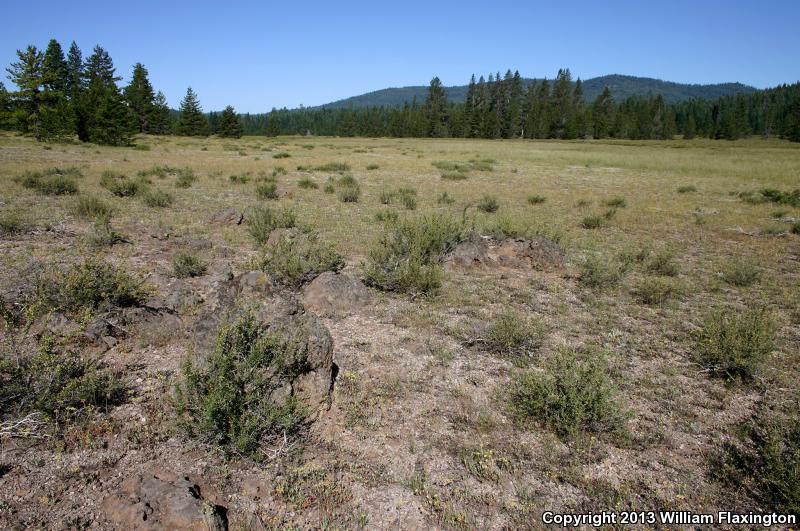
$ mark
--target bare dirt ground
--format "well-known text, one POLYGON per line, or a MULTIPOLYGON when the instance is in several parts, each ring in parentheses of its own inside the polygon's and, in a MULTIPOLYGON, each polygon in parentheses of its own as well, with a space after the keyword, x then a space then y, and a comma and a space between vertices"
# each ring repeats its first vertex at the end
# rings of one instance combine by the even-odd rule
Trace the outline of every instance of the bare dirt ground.
MULTIPOLYGON (((109 329, 88 339, 84 334, 94 315, 58 321, 53 314, 4 327, 1 337, 9 349, 32 349, 44 334, 120 373, 126 398, 109 410, 90 413, 57 430, 47 426, 0 441, 0 526, 7 529, 228 528, 510 529, 541 528, 542 511, 651 510, 764 510, 757 499, 714 478, 715 454, 760 407, 797 404, 800 361, 800 237, 789 230, 800 209, 771 203, 750 204, 734 194, 771 187, 789 191, 800 184, 800 146, 776 141, 556 142, 294 138, 232 140, 143 137, 137 141, 150 149, 41 144, 15 135, 0 137, 0 210, 18 216, 23 228, 0 236, 0 290, 4 304, 16 305, 38 266, 73 264, 95 253, 145 280, 151 298, 141 308, 109 313, 109 329), (192 440, 178 425, 171 399, 185 358, 211 349, 200 337, 224 288, 242 285, 260 250, 248 234, 247 212, 256 204, 293 206, 301 221, 346 256, 342 274, 355 283, 326 289, 312 301, 308 287, 280 288, 280 298, 297 305, 293 315, 311 315, 333 338, 334 379, 330 399, 298 436, 266 442, 262 460, 226 456, 219 448, 192 440), (443 285, 434 295, 414 297, 362 287, 363 263, 384 226, 374 216, 391 209, 403 220, 438 211, 469 218, 483 234, 504 223, 549 236, 561 253, 552 260, 526 255, 502 237, 491 240, 489 255, 446 264, 443 285), (509 413, 506 393, 518 371, 545 371, 546 361, 565 348, 605 359, 624 428, 619 436, 589 433, 566 439, 538 422, 520 422, 509 413), (753 385, 732 385, 709 376, 694 356, 694 334, 713 308, 743 309, 764 305, 776 322, 775 349, 753 385), (646 250, 670 255, 678 270, 668 277, 675 293, 661 304, 644 304, 635 287, 655 274, 636 260, 618 284, 595 290, 580 283, 581 266, 590 257, 614 258, 646 250), (131 175, 156 165, 191 168, 197 178, 188 188, 176 187, 176 176, 152 177, 150 186, 169 192, 175 201, 165 208, 148 207, 137 197, 116 197, 99 185, 104 169, 131 175), (488 327, 509 308, 538 322, 544 335, 523 365, 483 346, 488 327), (24 171, 73 166, 81 169, 78 195, 43 196, 13 180, 24 171), (92 194, 114 207, 111 225, 125 240, 99 249, 88 242, 93 223, 74 214, 75 200, 92 194), (312 169, 331 162, 345 162, 362 187, 358 203, 344 203, 322 189, 333 172, 312 169), (492 159, 463 180, 446 180, 432 162, 492 159), (208 264, 205 275, 175 279, 174 254, 188 249, 208 264), (736 260, 755 264, 761 278, 748 287, 725 282, 724 270, 736 260), (416 209, 381 204, 381 194, 402 187, 416 188, 416 209), (254 191, 258 174, 276 175, 278 199, 260 201, 254 191), (599 229, 582 228, 584 217, 605 212, 614 197, 625 200, 599 229), (473 205, 487 194, 495 196, 500 206, 494 214, 477 211, 473 205), (318 189, 297 186, 303 178, 315 180, 318 189), (232 182, 230 175, 251 175, 247 183, 232 182), (546 199, 537 205, 527 200, 533 193, 546 199), (439 201, 445 191, 455 202, 439 201)), ((249 297, 262 301, 274 294, 253 275, 249 297)))

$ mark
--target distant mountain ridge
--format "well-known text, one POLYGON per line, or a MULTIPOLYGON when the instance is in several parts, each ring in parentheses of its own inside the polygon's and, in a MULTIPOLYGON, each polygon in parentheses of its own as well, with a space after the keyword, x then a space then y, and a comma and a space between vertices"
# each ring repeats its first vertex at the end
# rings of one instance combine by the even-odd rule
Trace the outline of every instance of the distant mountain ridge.
MULTIPOLYGON (((683 84, 651 78, 614 74, 582 80, 585 101, 590 102, 601 93, 605 86, 609 87, 615 100, 619 102, 633 95, 645 96, 649 94, 661 94, 668 104, 694 98, 714 99, 723 96, 754 92, 759 89, 741 83, 699 84, 683 84)), ((425 101, 428 86, 410 86, 397 88, 387 88, 347 98, 319 106, 316 108, 359 108, 377 106, 396 107, 412 101, 415 96, 420 104, 425 101)), ((448 100, 460 104, 466 99, 467 85, 445 87, 448 100)), ((530 83, 541 80, 525 78, 524 82, 526 86, 530 83)))

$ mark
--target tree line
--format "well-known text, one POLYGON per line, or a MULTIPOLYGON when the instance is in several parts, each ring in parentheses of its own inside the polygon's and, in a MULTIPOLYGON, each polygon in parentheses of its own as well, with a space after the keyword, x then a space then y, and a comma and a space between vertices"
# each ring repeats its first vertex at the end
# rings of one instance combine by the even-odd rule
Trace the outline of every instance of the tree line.
POLYGON ((189 86, 177 114, 171 110, 163 93, 155 91, 148 77, 148 70, 140 63, 134 65, 130 83, 123 87, 117 86, 120 80, 109 53, 99 45, 94 47, 92 54, 85 60, 79 46, 73 41, 66 55, 58 41, 52 38, 44 51, 31 44, 25 50, 17 50, 17 59, 5 70, 17 90, 9 91, 0 81, 0 127, 19 131, 43 141, 67 140, 77 137, 81 141, 107 145, 129 145, 136 133, 154 134, 207 135, 212 133, 224 136, 240 137, 244 131, 236 111, 230 106, 217 116, 213 131, 208 117, 202 110, 197 96, 189 86))
POLYGON ((564 139, 601 138, 644 139, 669 139, 681 134, 684 138, 704 137, 731 140, 752 135, 777 136, 800 142, 800 83, 750 93, 712 99, 694 99, 668 105, 661 95, 631 96, 620 102, 616 102, 607 86, 591 103, 584 100, 581 79, 573 81, 569 69, 561 69, 553 81, 543 80, 525 84, 518 72, 470 79, 464 103, 449 103, 440 80, 436 77, 431 81, 425 102, 415 100, 400 107, 332 108, 273 110, 267 115, 244 115, 245 134, 270 134, 265 127, 284 134, 305 134, 353 136, 564 139))
POLYGON ((777 136, 800 142, 800 83, 711 100, 699 98, 668 105, 661 95, 633 96, 617 103, 608 87, 590 103, 584 100, 581 79, 573 80, 569 69, 560 69, 555 79, 525 83, 517 71, 471 78, 464 103, 449 102, 439 77, 432 78, 425 101, 412 100, 399 107, 273 109, 270 113, 238 115, 230 105, 221 112, 204 113, 196 93, 189 86, 177 112, 170 109, 163 93, 155 91, 141 62, 134 65, 130 83, 122 88, 110 55, 99 44, 85 61, 80 49, 74 41, 66 54, 54 38, 43 52, 32 45, 17 51, 17 60, 7 68, 8 76, 17 89, 9 92, 0 81, 0 127, 19 131, 44 141, 77 139, 100 144, 129 145, 136 133, 237 137, 248 135, 308 134, 338 136, 352 136, 565 139, 601 138, 658 139, 705 137, 731 140, 750 135, 777 136))

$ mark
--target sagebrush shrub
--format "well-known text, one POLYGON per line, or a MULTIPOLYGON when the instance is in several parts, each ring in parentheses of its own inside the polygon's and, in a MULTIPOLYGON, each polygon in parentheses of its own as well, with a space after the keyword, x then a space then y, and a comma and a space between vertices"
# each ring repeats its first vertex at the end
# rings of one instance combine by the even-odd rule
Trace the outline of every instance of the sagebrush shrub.
POLYGON ((93 360, 84 359, 72 352, 59 350, 48 335, 40 341, 37 352, 29 355, 16 352, 9 352, 4 348, 0 348, 0 401, 3 405, 0 420, 10 420, 35 412, 44 414, 47 419, 61 425, 77 418, 87 407, 106 412, 111 406, 122 403, 126 396, 125 387, 117 375, 93 360))
POLYGON ((121 197, 133 197, 142 190, 146 184, 144 180, 133 180, 123 174, 114 172, 110 170, 106 170, 101 174, 100 185, 105 188, 114 195, 121 197))
POLYGON ((546 200, 545 196, 540 195, 529 195, 527 198, 527 202, 532 205, 543 204, 546 200))
POLYGON ((545 333, 543 326, 537 321, 512 310, 507 310, 495 319, 490 325, 486 333, 485 344, 489 351, 507 356, 517 365, 524 365, 528 362, 533 351, 539 348, 543 341, 545 333))
POLYGON ((734 286, 743 287, 749 286, 758 281, 761 276, 761 270, 753 260, 740 259, 729 262, 724 268, 722 273, 722 277, 724 281, 734 286))
POLYGON ((638 282, 632 289, 632 293, 637 300, 648 305, 660 305, 677 296, 680 292, 675 282, 670 279, 655 277, 645 277, 638 282))
POLYGON ((255 189, 257 197, 262 200, 271 200, 278 199, 277 184, 273 182, 262 182, 257 185, 255 189))
POLYGON ((697 336, 695 350, 701 363, 712 375, 731 380, 739 379, 749 380, 756 376, 773 349, 774 343, 775 325, 769 313, 763 307, 742 312, 718 311, 707 318, 697 336))
POLYGON ((674 253, 667 250, 662 250, 651 255, 649 260, 645 263, 645 270, 650 273, 665 276, 676 276, 680 273, 680 268, 674 257, 674 253))
POLYGON ((265 247, 260 257, 256 259, 255 266, 266 273, 273 280, 283 285, 299 286, 312 280, 320 274, 326 271, 338 271, 344 267, 344 258, 332 245, 319 241, 317 234, 310 233, 289 237, 283 237, 276 244, 265 247))
POLYGON ((440 286, 443 273, 440 264, 442 257, 457 244, 465 240, 468 236, 463 224, 448 216, 442 215, 431 215, 412 220, 407 220, 388 226, 377 242, 370 250, 365 268, 367 283, 384 290, 414 293, 429 293, 440 286))
POLYGON ((113 213, 113 208, 101 199, 95 196, 81 196, 76 201, 73 209, 76 215, 83 218, 92 219, 102 219, 111 217, 113 213))
POLYGON ((162 190, 156 189, 154 190, 148 190, 142 194, 142 201, 146 206, 154 208, 161 208, 170 206, 174 200, 172 195, 162 190))
POLYGON ((491 195, 485 195, 477 202, 476 206, 479 211, 486 213, 493 213, 497 211, 500 206, 498 201, 496 197, 491 195))
POLYGON ((581 221, 580 226, 585 229, 596 229, 600 228, 605 225, 605 221, 604 217, 596 215, 585 216, 581 221))
POLYGON ((300 344, 261 329, 254 317, 249 313, 234 318, 220 326, 214 350, 203 363, 197 364, 187 357, 181 369, 182 378, 176 389, 174 403, 182 426, 190 436, 222 448, 231 455, 243 454, 258 459, 261 446, 271 438, 294 433, 302 424, 303 410, 291 393, 285 393, 274 399, 275 393, 283 384, 280 376, 286 372, 285 364, 290 360, 306 360, 309 353, 300 344))
POLYGON ((178 278, 182 278, 195 277, 204 275, 207 269, 207 265, 196 253, 189 251, 180 251, 175 254, 172 263, 173 275, 178 278))
POLYGON ((579 282, 584 286, 596 289, 603 289, 612 287, 618 284, 623 277, 626 270, 623 265, 609 259, 596 256, 590 256, 585 261, 582 266, 579 278, 579 282))
POLYGON ((5 210, 0 212, 0 235, 13 235, 22 232, 25 228, 26 224, 21 215, 15 211, 5 210))
POLYGON ((297 215, 293 209, 286 207, 279 210, 260 205, 256 205, 247 215, 248 231, 257 243, 262 244, 266 242, 270 234, 274 229, 281 228, 291 228, 296 226, 297 215))
POLYGON ((742 445, 727 444, 724 449, 722 466, 716 468, 718 477, 737 489, 747 488, 764 507, 772 511, 789 514, 800 514, 800 420, 796 413, 780 416, 763 411, 742 426, 746 439, 742 445))
POLYGON ((65 268, 49 267, 39 274, 35 280, 37 299, 44 309, 72 311, 105 309, 111 307, 121 307, 132 306, 142 303, 150 295, 141 279, 131 275, 124 270, 98 257, 90 257, 81 262, 65 268))
POLYGON ((316 181, 308 177, 302 177, 298 182, 298 187, 305 189, 317 189, 319 186, 316 181))
POLYGON ((614 401, 615 390, 601 361, 590 358, 581 360, 575 352, 570 350, 561 350, 547 365, 545 371, 526 371, 516 376, 508 396, 510 413, 521 423, 539 422, 563 437, 572 437, 584 431, 596 432, 615 431, 620 428, 621 414, 614 401))
POLYGON ((68 168, 53 168, 40 172, 27 172, 15 178, 15 180, 23 185, 23 187, 31 189, 42 195, 68 195, 77 194, 79 190, 75 178, 83 176, 81 172, 77 167, 70 167, 68 168))

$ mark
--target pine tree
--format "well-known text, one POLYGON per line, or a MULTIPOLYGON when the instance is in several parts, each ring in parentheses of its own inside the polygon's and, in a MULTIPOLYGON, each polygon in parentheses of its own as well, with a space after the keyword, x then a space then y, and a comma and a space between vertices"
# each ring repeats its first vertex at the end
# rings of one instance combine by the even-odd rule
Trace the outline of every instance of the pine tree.
POLYGON ((477 89, 474 73, 470 79, 464 106, 465 125, 464 130, 464 136, 470 138, 475 136, 473 128, 476 105, 477 89))
POLYGON ((609 136, 611 132, 613 121, 613 117, 615 104, 612 95, 608 86, 605 86, 601 94, 595 99, 592 105, 591 114, 591 130, 593 138, 605 138, 609 136))
POLYGON ((108 145, 125 146, 130 144, 135 126, 133 118, 119 91, 106 89, 99 97, 97 109, 94 115, 93 123, 89 131, 89 140, 94 143, 108 145))
POLYGON ((172 114, 165 97, 163 93, 159 91, 154 98, 152 110, 149 120, 148 132, 151 134, 158 134, 162 135, 171 133, 173 128, 173 121, 172 114))
POLYGON ((148 73, 145 67, 140 63, 136 63, 134 67, 130 84, 124 88, 123 92, 125 100, 132 112, 137 124, 138 132, 142 133, 146 133, 150 132, 149 123, 155 111, 153 89, 148 78, 148 73))
POLYGON ((571 74, 569 69, 559 69, 552 91, 552 99, 553 113, 551 125, 551 136, 555 138, 565 138, 568 134, 568 126, 573 117, 573 98, 571 82, 571 74))
POLYGON ((186 136, 207 136, 209 133, 209 125, 207 119, 203 113, 196 94, 190 86, 180 106, 180 118, 178 122, 177 129, 178 134, 186 136))
POLYGON ((683 138, 689 140, 694 139, 696 135, 696 122, 693 115, 689 114, 686 121, 683 132, 683 138))
POLYGON ((86 88, 81 91, 75 109, 77 134, 80 140, 112 145, 129 145, 135 125, 130 112, 116 84, 120 78, 115 75, 115 68, 108 52, 98 45, 94 48, 93 53, 86 61, 84 72, 86 88))
POLYGON ((274 107, 269 114, 267 118, 266 133, 265 131, 266 136, 275 137, 280 135, 281 129, 277 111, 274 107))
POLYGON ((229 105, 223 111, 220 117, 218 134, 222 137, 239 138, 243 135, 243 128, 240 120, 233 107, 229 105))
POLYGON ((46 90, 55 91, 66 94, 68 83, 68 72, 67 63, 61 46, 56 39, 51 39, 45 52, 43 60, 42 71, 42 82, 46 90))
POLYGON ((25 51, 17 50, 18 61, 14 62, 6 69, 10 79, 19 89, 12 95, 12 99, 15 103, 14 121, 22 132, 37 135, 40 123, 40 94, 43 80, 42 71, 43 55, 35 46, 29 45, 25 51))
POLYGON ((444 137, 448 136, 447 98, 439 77, 434 77, 431 81, 429 87, 425 107, 425 112, 427 120, 427 136, 434 137, 444 137))
POLYGON ((12 118, 11 113, 12 107, 11 102, 11 98, 4 84, 0 80, 0 129, 10 129, 12 124, 12 118))
POLYGON ((73 40, 70 47, 66 63, 67 74, 65 92, 67 96, 74 102, 78 100, 80 92, 84 89, 83 80, 83 62, 81 50, 73 40))

